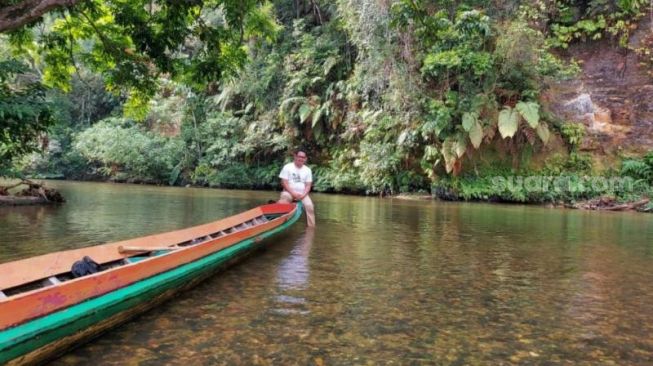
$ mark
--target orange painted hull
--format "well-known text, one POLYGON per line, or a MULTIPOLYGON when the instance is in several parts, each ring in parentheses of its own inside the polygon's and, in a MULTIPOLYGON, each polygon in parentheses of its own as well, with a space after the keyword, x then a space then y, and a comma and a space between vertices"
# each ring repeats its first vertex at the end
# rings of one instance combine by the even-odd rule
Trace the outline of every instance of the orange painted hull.
POLYGON ((208 224, 163 234, 154 235, 126 241, 55 253, 0 265, 0 290, 9 289, 18 285, 43 279, 69 271, 73 262, 87 255, 101 264, 130 257, 118 252, 118 247, 129 245, 158 248, 162 246, 169 246, 215 233, 238 225, 263 215, 281 215, 276 218, 226 235, 197 244, 191 245, 133 263, 127 264, 83 277, 69 280, 61 283, 17 294, 0 300, 0 330, 6 329, 99 296, 199 259, 247 239, 256 238, 261 234, 280 226, 290 219, 298 208, 293 204, 273 204, 258 207, 241 214, 208 224))

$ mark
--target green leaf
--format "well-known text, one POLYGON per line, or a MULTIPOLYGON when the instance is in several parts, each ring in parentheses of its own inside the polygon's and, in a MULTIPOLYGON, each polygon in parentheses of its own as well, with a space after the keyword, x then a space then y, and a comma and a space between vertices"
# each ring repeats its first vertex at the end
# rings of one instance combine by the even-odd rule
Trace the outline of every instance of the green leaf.
POLYGON ((311 127, 314 128, 319 121, 321 117, 323 112, 323 108, 319 108, 315 114, 314 112, 312 119, 312 123, 311 127))
POLYGON ((539 109, 540 107, 538 103, 534 102, 521 102, 521 101, 517 103, 516 108, 524 119, 526 120, 531 127, 535 129, 538 125, 540 117, 539 114, 539 109))
POLYGON ((336 58, 332 56, 326 59, 323 66, 324 66, 324 75, 327 76, 331 70, 338 62, 337 58, 336 58))
POLYGON ((310 105, 306 104, 302 104, 299 109, 300 122, 303 123, 305 122, 310 115, 312 111, 310 105))
POLYGON ((541 123, 537 126, 536 130, 538 135, 545 145, 546 144, 548 143, 550 137, 550 133, 548 128, 546 124, 545 123, 541 123))
POLYGON ((319 140, 321 139, 323 135, 323 131, 322 126, 321 124, 317 124, 313 129, 312 132, 316 139, 319 140))
POLYGON ((397 140, 397 144, 399 145, 403 145, 407 138, 409 134, 409 132, 408 130, 404 130, 399 136, 397 140))
POLYGON ((483 137, 483 130, 480 124, 481 123, 475 122, 477 123, 474 123, 469 132, 469 136, 472 143, 475 149, 478 149, 482 141, 483 137))
POLYGON ((460 138, 456 143, 455 148, 455 152, 458 158, 461 158, 464 154, 466 150, 467 146, 467 143, 465 139, 464 138, 460 138))
POLYGON ((173 186, 175 184, 179 177, 181 173, 182 164, 180 163, 174 167, 169 176, 169 180, 168 182, 170 186, 173 186))
POLYGON ((456 156, 453 154, 454 142, 448 139, 443 142, 441 153, 445 161, 445 169, 447 173, 451 173, 453 171, 453 167, 456 161, 456 156))
POLYGON ((503 138, 509 137, 513 137, 517 130, 518 124, 518 116, 517 112, 513 109, 509 107, 505 107, 499 114, 498 123, 499 132, 503 138))
POLYGON ((478 120, 478 113, 476 112, 467 112, 463 114, 462 119, 462 125, 465 131, 469 132, 472 127, 478 120))

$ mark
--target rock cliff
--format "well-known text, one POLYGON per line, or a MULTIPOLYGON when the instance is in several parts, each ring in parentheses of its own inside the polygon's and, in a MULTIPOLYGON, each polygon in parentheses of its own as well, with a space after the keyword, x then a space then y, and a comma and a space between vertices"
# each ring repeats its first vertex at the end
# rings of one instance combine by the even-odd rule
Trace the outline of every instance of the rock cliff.
POLYGON ((631 153, 640 153, 653 150, 653 81, 650 66, 641 65, 642 59, 632 50, 653 45, 653 24, 647 18, 633 31, 629 41, 629 50, 618 46, 615 41, 607 40, 577 44, 571 47, 567 56, 580 62, 582 70, 579 76, 573 80, 559 83, 553 86, 546 97, 550 100, 552 108, 557 115, 566 120, 586 124, 588 135, 580 149, 600 154, 631 153))

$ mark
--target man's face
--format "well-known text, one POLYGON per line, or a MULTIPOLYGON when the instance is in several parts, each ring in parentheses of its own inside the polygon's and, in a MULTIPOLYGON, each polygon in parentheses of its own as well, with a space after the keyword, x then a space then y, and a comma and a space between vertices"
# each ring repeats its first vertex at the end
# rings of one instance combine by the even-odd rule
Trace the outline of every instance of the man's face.
POLYGON ((294 164, 299 167, 302 167, 305 163, 307 160, 307 156, 305 152, 300 151, 294 155, 294 164))

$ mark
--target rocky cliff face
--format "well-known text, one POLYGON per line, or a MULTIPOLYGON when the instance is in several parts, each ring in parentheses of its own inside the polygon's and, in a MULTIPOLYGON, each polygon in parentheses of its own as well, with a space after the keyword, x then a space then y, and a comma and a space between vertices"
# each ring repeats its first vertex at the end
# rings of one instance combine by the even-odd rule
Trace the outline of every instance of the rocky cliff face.
MULTIPOLYGON (((554 85, 547 96, 555 113, 566 120, 583 123, 587 126, 588 135, 581 149, 598 153, 614 154, 618 152, 637 153, 653 150, 653 78, 645 66, 640 65, 641 60, 633 51, 629 51, 617 46, 613 41, 605 40, 598 42, 590 42, 573 46, 569 51, 569 56, 581 62, 582 71, 578 78, 554 85)), ((634 49, 651 43, 653 39, 653 25, 648 19, 641 22, 630 38, 630 46, 634 49)))

